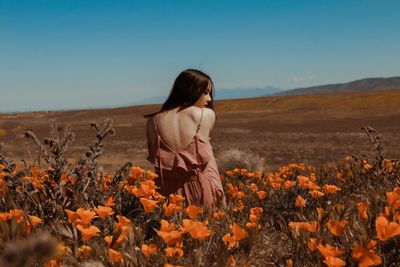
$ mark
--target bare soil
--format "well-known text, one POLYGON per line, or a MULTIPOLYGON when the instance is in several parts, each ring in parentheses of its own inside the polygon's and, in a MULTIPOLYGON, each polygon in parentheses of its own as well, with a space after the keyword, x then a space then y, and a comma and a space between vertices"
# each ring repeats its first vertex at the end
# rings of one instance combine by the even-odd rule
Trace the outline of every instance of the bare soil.
MULTIPOLYGON (((362 126, 371 126, 381 134, 386 158, 400 158, 400 90, 347 93, 335 93, 308 95, 263 97, 248 99, 215 101, 217 120, 211 136, 211 142, 218 162, 218 156, 224 149, 235 148, 253 152, 264 158, 268 170, 273 170, 280 166, 293 162, 319 165, 344 158, 349 155, 374 155, 374 147, 361 129, 362 126)), ((3 154, 20 164, 22 159, 30 163, 40 160, 38 150, 31 140, 24 137, 24 131, 31 130, 42 140, 50 134, 50 120, 55 119, 58 123, 60 130, 70 123, 76 136, 66 156, 73 165, 87 150, 89 145, 95 142, 95 133, 89 126, 90 121, 101 123, 108 118, 112 119, 116 134, 105 141, 104 153, 99 160, 99 165, 111 172, 128 160, 144 168, 152 169, 151 164, 146 161, 147 151, 145 132, 146 120, 141 115, 157 111, 161 105, 147 105, 111 109, 83 110, 56 112, 40 112, 0 114, 0 143, 3 143, 3 154)))

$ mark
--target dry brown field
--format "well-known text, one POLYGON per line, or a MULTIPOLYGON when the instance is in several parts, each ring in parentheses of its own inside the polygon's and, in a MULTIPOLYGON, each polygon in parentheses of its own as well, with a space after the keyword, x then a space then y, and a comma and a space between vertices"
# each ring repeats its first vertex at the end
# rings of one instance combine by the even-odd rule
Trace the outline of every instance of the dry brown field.
MULTIPOLYGON (((341 159, 348 155, 373 155, 374 149, 367 136, 361 129, 362 126, 371 126, 381 134, 386 158, 400 158, 400 90, 352 93, 337 93, 290 96, 275 96, 246 99, 215 101, 217 120, 210 139, 218 162, 224 150, 235 148, 246 151, 250 151, 264 158, 267 170, 273 170, 278 167, 292 162, 319 165, 341 159)), ((127 161, 149 169, 153 167, 146 161, 147 151, 145 135, 145 120, 141 115, 159 110, 160 105, 147 105, 108 109, 64 111, 65 112, 40 112, 0 114, 0 143, 3 143, 3 153, 18 164, 24 159, 31 163, 38 160, 38 150, 31 140, 24 137, 24 131, 31 130, 42 140, 50 134, 50 120, 55 119, 60 129, 71 123, 75 137, 66 156, 73 165, 87 150, 89 145, 95 141, 95 133, 89 126, 90 121, 102 122, 108 118, 112 119, 116 131, 114 136, 105 140, 104 153, 99 160, 99 164, 111 172, 127 161)))

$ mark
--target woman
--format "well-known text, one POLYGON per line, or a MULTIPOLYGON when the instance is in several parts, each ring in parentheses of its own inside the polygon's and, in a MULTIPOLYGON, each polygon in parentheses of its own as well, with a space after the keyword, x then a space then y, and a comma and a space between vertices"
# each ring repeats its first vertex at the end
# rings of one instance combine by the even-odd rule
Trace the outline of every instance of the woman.
POLYGON ((160 188, 160 193, 166 196, 177 194, 184 196, 188 204, 192 204, 203 207, 210 211, 220 207, 225 207, 225 197, 213 151, 208 139, 215 121, 215 114, 213 110, 213 83, 210 77, 201 71, 193 69, 187 69, 178 76, 175 81, 169 96, 158 112, 143 116, 149 118, 147 124, 148 160, 154 164, 156 173, 160 176, 156 183, 160 188))

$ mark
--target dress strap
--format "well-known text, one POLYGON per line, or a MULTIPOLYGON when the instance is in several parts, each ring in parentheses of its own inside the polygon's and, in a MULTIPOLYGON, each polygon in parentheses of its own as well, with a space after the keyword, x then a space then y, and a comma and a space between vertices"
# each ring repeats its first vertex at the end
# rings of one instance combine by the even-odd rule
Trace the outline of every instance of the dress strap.
POLYGON ((199 123, 197 127, 196 134, 196 136, 201 126, 201 123, 203 115, 203 108, 201 108, 201 115, 199 123))
POLYGON ((163 177, 162 164, 160 152, 160 142, 161 140, 158 131, 157 126, 157 122, 156 115, 154 115, 153 118, 153 122, 155 131, 157 135, 157 152, 159 167, 161 182, 162 188, 164 185, 163 177))

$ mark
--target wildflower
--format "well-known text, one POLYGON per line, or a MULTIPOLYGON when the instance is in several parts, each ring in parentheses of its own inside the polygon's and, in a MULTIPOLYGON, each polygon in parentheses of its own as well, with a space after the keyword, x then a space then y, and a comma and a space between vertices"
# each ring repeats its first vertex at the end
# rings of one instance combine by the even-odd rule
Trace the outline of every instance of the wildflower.
POLYGON ((144 244, 142 244, 141 249, 142 253, 147 257, 150 257, 151 254, 156 254, 158 250, 158 247, 153 243, 152 243, 148 245, 144 244))
POLYGON ((293 265, 293 260, 291 259, 287 259, 286 262, 286 267, 292 267, 293 265))
POLYGON ((109 196, 111 197, 108 197, 105 203, 106 208, 107 207, 111 207, 115 205, 115 198, 113 196, 109 196))
POLYGON ((182 232, 174 230, 174 224, 171 224, 167 221, 162 219, 161 221, 161 225, 160 230, 157 231, 157 233, 164 241, 168 245, 173 245, 182 241, 182 232))
POLYGON ((258 187, 255 183, 251 183, 250 186, 251 191, 253 192, 257 192, 258 191, 258 187))
POLYGON ((359 217, 364 220, 368 220, 368 215, 367 213, 368 207, 370 204, 368 200, 364 201, 357 203, 357 206, 359 217))
POLYGON ((284 187, 285 189, 289 189, 297 184, 296 183, 296 182, 288 180, 287 179, 284 183, 284 187))
POLYGON ((326 184, 328 185, 324 185, 323 189, 325 192, 325 193, 329 194, 333 194, 337 192, 337 191, 341 191, 341 188, 338 187, 334 185, 330 185, 326 184))
POLYGON ((315 238, 310 238, 309 243, 308 241, 307 245, 310 250, 310 251, 314 252, 317 248, 317 239, 315 238))
POLYGON ((10 212, 9 213, 10 219, 14 219, 16 222, 16 223, 20 223, 24 221, 23 212, 23 210, 19 209, 12 209, 8 211, 10 212))
POLYGON ((86 241, 95 236, 97 236, 100 231, 97 227, 93 226, 90 226, 86 228, 82 227, 84 226, 78 225, 76 227, 81 233, 84 240, 86 241))
POLYGON ((146 174, 147 179, 152 180, 153 180, 159 176, 155 173, 150 171, 147 171, 146 174))
POLYGON ((303 199, 301 195, 298 195, 295 202, 295 206, 300 207, 304 207, 306 204, 306 200, 304 198, 303 199))
POLYGON ((93 252, 93 251, 91 247, 86 245, 83 245, 78 248, 78 258, 82 260, 83 259, 91 256, 93 252))
POLYGON ((119 264, 123 262, 121 261, 123 261, 121 252, 119 252, 113 249, 109 248, 108 251, 108 255, 110 259, 114 264, 119 264))
POLYGON ((357 262, 358 262, 360 267, 366 267, 371 266, 380 265, 382 261, 380 256, 377 255, 371 252, 369 249, 365 248, 361 245, 356 245, 352 250, 352 258, 357 262))
POLYGON ((319 224, 316 222, 289 222, 289 227, 290 227, 294 230, 298 231, 298 229, 302 229, 306 230, 310 232, 317 232, 319 229, 319 224))
POLYGON ((323 256, 323 257, 327 258, 328 257, 337 257, 343 254, 346 251, 342 248, 334 247, 328 244, 324 245, 320 243, 320 244, 317 245, 317 248, 323 256))
POLYGON ((219 220, 223 218, 224 216, 225 218, 225 212, 223 211, 217 211, 213 212, 213 218, 217 220, 219 220))
POLYGON ((323 262, 329 267, 339 267, 346 266, 346 262, 339 258, 338 257, 328 256, 328 258, 327 256, 323 262))
POLYGON ((184 200, 185 202, 185 197, 182 196, 177 194, 170 194, 169 197, 170 203, 172 203, 176 205, 183 205, 184 200))
POLYGON ((325 195, 324 193, 317 190, 312 190, 309 192, 312 197, 317 199, 325 195))
POLYGON ((376 226, 376 230, 378 237, 381 241, 385 241, 395 236, 400 235, 400 225, 394 222, 389 222, 385 217, 381 216, 379 216, 376 220, 375 222, 376 226))
POLYGON ((190 234, 190 236, 194 239, 204 240, 208 239, 211 235, 211 232, 204 223, 196 221, 185 219, 183 221, 183 227, 181 227, 181 230, 190 234))
POLYGON ((235 223, 230 226, 230 227, 232 234, 232 235, 228 233, 222 238, 225 245, 226 245, 230 248, 234 248, 238 246, 238 241, 239 241, 247 237, 248 237, 248 233, 238 225, 235 223))
POLYGON ((234 257, 233 256, 232 254, 228 259, 227 264, 228 265, 233 267, 236 266, 236 262, 234 257))
POLYGON ((78 224, 82 224, 85 226, 90 225, 91 222, 93 218, 97 217, 95 212, 88 210, 82 209, 84 208, 79 208, 76 212, 79 216, 79 220, 78 218, 75 222, 78 224))
POLYGON ((190 219, 195 220, 198 215, 203 213, 204 211, 204 209, 196 206, 194 205, 189 205, 185 210, 188 215, 190 219))
POLYGON ((391 192, 386 192, 387 199, 390 206, 394 207, 395 209, 400 208, 400 193, 396 193, 395 191, 391 192))
POLYGON ((179 258, 183 256, 184 253, 182 249, 178 247, 168 247, 165 249, 165 253, 166 257, 172 258, 176 256, 179 258))
POLYGON ((182 209, 182 207, 172 203, 166 204, 165 202, 163 205, 164 215, 167 216, 167 217, 172 215, 173 213, 182 209))
POLYGON ((113 209, 109 207, 101 206, 100 205, 96 208, 94 208, 94 210, 99 216, 99 218, 104 219, 113 214, 114 214, 114 213, 113 209))
POLYGON ((140 198, 140 201, 142 204, 146 213, 150 213, 151 212, 157 207, 159 207, 157 203, 158 203, 158 201, 152 200, 145 198, 140 198))
POLYGON ((122 233, 118 235, 118 238, 115 234, 113 235, 109 235, 104 237, 104 239, 110 248, 116 249, 118 248, 124 243, 125 239, 124 235, 122 233))
POLYGON ((349 223, 347 220, 340 221, 336 221, 330 220, 327 223, 327 227, 330 232, 334 235, 336 236, 340 236, 346 227, 349 223))
POLYGON ((258 199, 262 200, 265 199, 267 193, 264 191, 258 191, 256 192, 258 199))

